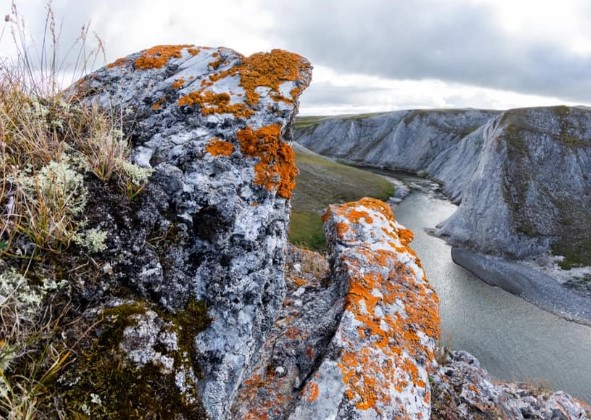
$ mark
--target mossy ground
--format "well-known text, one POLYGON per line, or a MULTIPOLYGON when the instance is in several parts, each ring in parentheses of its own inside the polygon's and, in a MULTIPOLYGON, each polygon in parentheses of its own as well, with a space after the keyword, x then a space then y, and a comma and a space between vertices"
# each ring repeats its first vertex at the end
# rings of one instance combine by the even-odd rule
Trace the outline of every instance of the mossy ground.
POLYGON ((307 128, 313 126, 317 124, 321 121, 331 117, 319 116, 301 116, 296 118, 294 127, 296 130, 299 129, 307 128))
MULTIPOLYGON (((207 418, 204 408, 198 400, 193 402, 184 397, 176 386, 174 373, 165 374, 156 366, 149 363, 143 367, 136 367, 126 361, 119 348, 125 328, 136 323, 134 316, 145 314, 148 309, 156 310, 142 300, 103 310, 100 323, 95 327, 95 333, 85 338, 79 347, 79 356, 49 389, 52 394, 58 396, 62 404, 77 416, 85 414, 92 418, 117 419, 166 419, 170 418, 201 419, 207 418)), ((179 350, 170 356, 174 357, 176 368, 185 363, 191 363, 191 367, 198 370, 195 360, 197 355, 192 338, 210 324, 204 302, 190 301, 184 310, 174 314, 157 311, 160 317, 171 324, 178 338, 179 350), (185 360, 183 354, 188 354, 190 360, 185 360)))
POLYGON ((295 146, 296 162, 299 172, 292 201, 292 212, 289 238, 292 243, 315 250, 322 251, 326 250, 326 241, 324 237, 323 226, 320 218, 325 208, 330 204, 354 201, 366 196, 385 200, 394 194, 394 186, 384 178, 375 174, 335 162, 308 151, 300 146, 295 146))

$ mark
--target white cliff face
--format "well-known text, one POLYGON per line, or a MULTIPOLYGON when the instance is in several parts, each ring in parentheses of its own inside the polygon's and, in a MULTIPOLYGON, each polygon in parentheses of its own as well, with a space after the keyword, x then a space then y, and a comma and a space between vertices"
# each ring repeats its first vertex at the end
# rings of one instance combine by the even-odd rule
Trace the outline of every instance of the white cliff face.
POLYGON ((132 159, 137 165, 154 168, 152 191, 158 191, 158 213, 152 219, 160 231, 174 232, 176 239, 162 256, 152 247, 130 250, 130 261, 137 266, 124 280, 142 296, 169 311, 180 311, 191 301, 206 301, 212 323, 207 329, 194 338, 204 379, 199 382, 204 405, 212 419, 224 417, 245 369, 264 338, 283 299, 284 292, 283 265, 290 208, 289 201, 297 172, 291 148, 285 140, 291 138, 290 126, 297 112, 299 94, 310 82, 311 66, 303 57, 280 50, 245 57, 230 49, 179 45, 158 46, 124 58, 82 79, 69 91, 79 98, 122 113, 127 134, 133 141, 132 159))
POLYGON ((503 113, 473 110, 396 112, 371 118, 332 118, 298 132, 297 141, 309 149, 327 156, 358 164, 423 173, 443 183, 443 189, 453 202, 460 203, 458 211, 442 224, 437 232, 452 244, 487 253, 522 258, 552 251, 573 259, 575 263, 590 264, 589 239, 576 227, 591 221, 591 181, 591 109, 580 107, 554 107, 511 110, 503 113))

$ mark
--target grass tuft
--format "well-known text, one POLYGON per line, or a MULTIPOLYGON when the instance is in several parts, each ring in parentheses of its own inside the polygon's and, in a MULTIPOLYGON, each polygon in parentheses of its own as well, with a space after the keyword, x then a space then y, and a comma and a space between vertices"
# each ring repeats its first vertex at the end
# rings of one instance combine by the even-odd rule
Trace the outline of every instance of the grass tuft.
POLYGON ((14 57, 0 55, 0 411, 0 419, 82 418, 79 413, 64 409, 59 395, 51 394, 50 390, 66 365, 73 361, 80 341, 92 327, 69 304, 73 286, 64 291, 65 283, 59 280, 75 277, 76 271, 97 265, 93 255, 105 251, 109 236, 96 226, 89 226, 87 204, 90 186, 101 182, 116 194, 133 199, 144 189, 152 170, 137 167, 128 161, 129 146, 122 129, 123 119, 117 112, 75 102, 73 98, 61 92, 66 73, 79 77, 95 66, 103 51, 100 38, 97 49, 88 49, 88 26, 83 27, 79 39, 62 55, 54 14, 49 1, 46 11, 45 34, 37 49, 31 47, 24 20, 14 3, 0 31, 0 51, 15 51, 14 57), (72 329, 76 331, 76 338, 67 337, 72 329))

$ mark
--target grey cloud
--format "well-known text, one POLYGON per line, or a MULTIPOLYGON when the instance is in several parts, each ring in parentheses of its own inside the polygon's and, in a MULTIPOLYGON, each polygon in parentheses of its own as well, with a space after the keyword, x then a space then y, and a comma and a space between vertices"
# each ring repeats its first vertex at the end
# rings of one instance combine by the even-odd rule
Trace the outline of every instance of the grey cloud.
POLYGON ((570 54, 559 44, 514 38, 503 32, 487 6, 465 1, 417 0, 409 1, 375 0, 364 2, 347 2, 336 0, 300 0, 296 2, 267 2, 277 18, 276 34, 286 47, 306 55, 311 61, 340 71, 375 75, 395 79, 424 79, 429 78, 525 93, 554 96, 577 101, 591 101, 591 57, 570 54))

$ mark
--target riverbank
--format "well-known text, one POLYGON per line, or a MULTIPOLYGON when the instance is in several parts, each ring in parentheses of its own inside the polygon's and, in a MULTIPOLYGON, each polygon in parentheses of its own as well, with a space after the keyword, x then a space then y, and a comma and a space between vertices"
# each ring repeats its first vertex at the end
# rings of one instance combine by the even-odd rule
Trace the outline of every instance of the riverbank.
POLYGON ((412 193, 399 204, 392 206, 397 220, 416 234, 411 245, 421 260, 429 280, 439 295, 443 345, 455 350, 464 350, 474 355, 493 378, 511 383, 526 383, 534 387, 565 391, 591 404, 591 380, 586 369, 580 367, 591 365, 591 330, 589 326, 567 320, 500 288, 491 286, 454 262, 451 257, 451 247, 442 239, 429 234, 436 224, 453 214, 457 207, 445 198, 437 184, 427 179, 400 173, 400 177, 412 189, 412 193))
POLYGON ((520 263, 506 260, 502 258, 477 253, 469 250, 452 247, 451 256, 453 261, 489 285, 498 287, 535 305, 542 309, 564 318, 568 320, 591 326, 591 298, 579 294, 565 287, 552 277, 533 268, 520 263))

